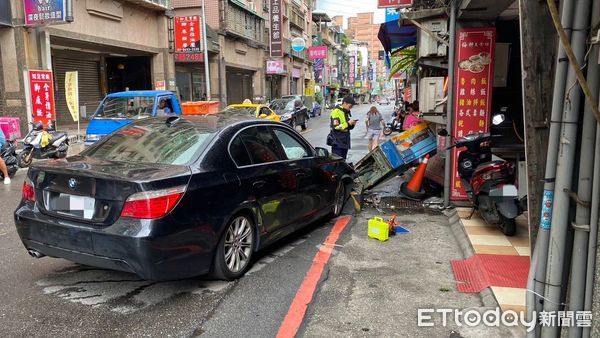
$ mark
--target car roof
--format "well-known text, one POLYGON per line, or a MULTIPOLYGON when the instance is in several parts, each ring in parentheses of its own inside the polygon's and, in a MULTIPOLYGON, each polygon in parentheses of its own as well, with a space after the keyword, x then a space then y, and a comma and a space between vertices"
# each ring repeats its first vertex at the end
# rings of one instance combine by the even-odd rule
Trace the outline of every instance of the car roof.
POLYGON ((152 97, 160 95, 173 95, 174 93, 170 91, 162 90, 139 90, 135 91, 128 91, 111 93, 106 96, 113 97, 132 97, 137 96, 148 97, 152 97))
POLYGON ((254 108, 264 106, 263 104, 231 104, 226 107, 226 108, 230 107, 239 108, 254 108))
POLYGON ((217 133, 229 127, 240 125, 265 124, 271 124, 276 125, 281 123, 268 120, 256 118, 244 113, 227 112, 223 111, 216 114, 200 115, 167 116, 142 119, 130 125, 141 126, 159 123, 167 123, 170 118, 174 126, 181 122, 190 123, 199 131, 204 132, 217 133))

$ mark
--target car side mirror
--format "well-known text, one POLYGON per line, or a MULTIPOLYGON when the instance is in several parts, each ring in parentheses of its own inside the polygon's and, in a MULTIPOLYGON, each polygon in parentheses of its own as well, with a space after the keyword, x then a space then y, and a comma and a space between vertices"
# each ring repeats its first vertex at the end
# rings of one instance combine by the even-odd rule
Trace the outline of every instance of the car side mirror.
POLYGON ((324 148, 318 147, 315 148, 316 152, 316 156, 320 158, 328 158, 330 155, 328 150, 324 148))

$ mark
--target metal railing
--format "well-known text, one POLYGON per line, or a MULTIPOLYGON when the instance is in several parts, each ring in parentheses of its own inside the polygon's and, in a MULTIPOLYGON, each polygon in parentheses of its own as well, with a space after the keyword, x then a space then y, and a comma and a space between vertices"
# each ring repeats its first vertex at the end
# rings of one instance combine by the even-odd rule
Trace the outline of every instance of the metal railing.
POLYGON ((227 6, 226 25, 228 31, 236 35, 264 44, 268 41, 268 36, 265 36, 265 24, 262 18, 253 13, 242 9, 228 2, 227 6))

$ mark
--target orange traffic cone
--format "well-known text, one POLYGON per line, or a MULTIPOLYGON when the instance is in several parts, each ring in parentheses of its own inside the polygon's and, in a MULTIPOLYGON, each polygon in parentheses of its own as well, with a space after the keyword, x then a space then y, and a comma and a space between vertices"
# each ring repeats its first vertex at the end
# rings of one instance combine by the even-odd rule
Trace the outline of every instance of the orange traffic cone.
POLYGON ((424 178, 429 157, 429 154, 427 154, 422 161, 408 183, 404 182, 401 186, 400 190, 402 194, 412 199, 418 200, 422 200, 425 195, 425 191, 421 189, 424 178))

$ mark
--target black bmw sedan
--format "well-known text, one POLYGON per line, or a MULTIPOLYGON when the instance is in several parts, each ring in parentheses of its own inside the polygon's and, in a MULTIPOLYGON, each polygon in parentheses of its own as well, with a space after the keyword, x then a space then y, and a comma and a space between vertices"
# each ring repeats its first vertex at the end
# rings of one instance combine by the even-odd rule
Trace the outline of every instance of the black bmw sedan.
POLYGON ((28 171, 21 202, 15 211, 15 222, 19 236, 28 252, 35 257, 58 257, 86 265, 131 272, 150 280, 167 280, 184 278, 209 273, 220 279, 237 279, 248 269, 254 252, 304 226, 318 219, 340 213, 346 197, 347 186, 352 180, 353 171, 342 159, 329 154, 325 149, 313 147, 293 129, 281 123, 225 114, 206 116, 145 119, 124 127, 76 156, 34 164, 28 171))

